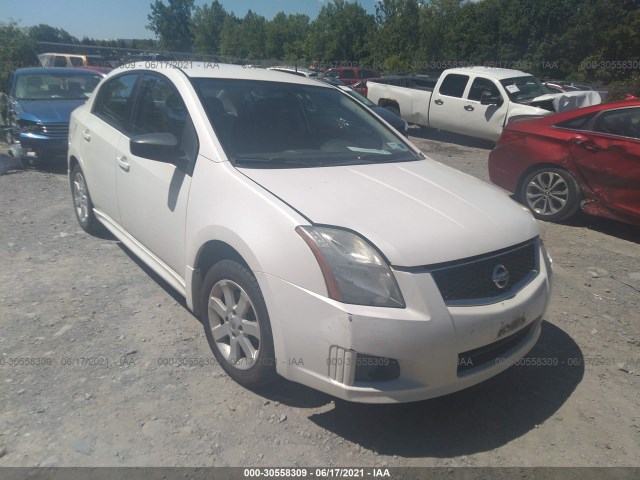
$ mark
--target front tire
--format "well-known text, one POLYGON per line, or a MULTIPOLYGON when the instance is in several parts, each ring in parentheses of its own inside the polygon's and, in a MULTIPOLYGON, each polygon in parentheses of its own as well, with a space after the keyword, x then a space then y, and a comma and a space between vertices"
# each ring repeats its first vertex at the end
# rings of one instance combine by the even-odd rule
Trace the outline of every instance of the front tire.
POLYGON ((229 376, 238 383, 249 388, 261 387, 276 380, 276 363, 270 322, 265 302, 256 279, 250 270, 235 261, 224 260, 214 265, 207 273, 203 286, 202 306, 204 330, 210 347, 218 362, 229 376))
POLYGON ((575 214, 579 208, 581 192, 579 187, 573 176, 563 169, 548 167, 533 171, 527 175, 522 183, 519 195, 520 201, 529 208, 535 217, 541 220, 556 222, 564 220, 575 214))
POLYGON ((88 233, 93 234, 97 232, 99 228, 99 223, 94 213, 92 201, 89 192, 84 174, 79 164, 75 164, 71 172, 70 181, 75 214, 78 222, 83 230, 88 233))

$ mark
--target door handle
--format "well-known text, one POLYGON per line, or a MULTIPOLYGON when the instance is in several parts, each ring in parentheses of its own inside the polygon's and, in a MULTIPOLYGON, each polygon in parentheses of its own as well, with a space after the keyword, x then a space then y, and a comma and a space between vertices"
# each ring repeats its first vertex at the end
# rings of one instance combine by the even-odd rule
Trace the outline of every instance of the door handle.
POLYGON ((437 99, 433 102, 437 105, 443 105, 444 102, 440 99, 437 99))
POLYGON ((82 136, 85 141, 89 142, 91 138, 90 133, 89 129, 82 131, 82 136))
POLYGON ((124 172, 128 172, 130 169, 130 165, 127 161, 126 157, 124 155, 120 156, 117 156, 116 159, 119 166, 124 172))
POLYGON ((590 152, 595 152, 599 151, 603 148, 602 147, 592 142, 583 140, 576 140, 575 144, 579 146, 590 152))
POLYGON ((467 111, 474 111, 474 107, 470 105, 466 105, 465 107, 464 105, 464 109, 467 111))

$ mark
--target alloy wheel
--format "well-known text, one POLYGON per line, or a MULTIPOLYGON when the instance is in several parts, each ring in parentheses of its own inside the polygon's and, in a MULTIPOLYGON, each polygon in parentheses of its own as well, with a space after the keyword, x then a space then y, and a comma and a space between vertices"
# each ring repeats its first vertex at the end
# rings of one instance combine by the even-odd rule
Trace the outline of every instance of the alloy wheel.
POLYGON ((542 216, 554 215, 563 209, 567 203, 570 195, 569 188, 564 178, 556 172, 541 172, 533 177, 528 184, 526 188, 526 201, 529 207, 537 213, 542 216))
POLYGON ((81 172, 77 172, 73 179, 73 192, 74 204, 78 218, 81 223, 86 223, 89 217, 88 198, 88 193, 85 180, 81 172))
POLYGON ((228 279, 224 279, 217 282, 213 287, 209 295, 208 306, 209 312, 208 316, 211 332, 217 348, 227 362, 236 368, 242 370, 247 370, 254 366, 260 352, 260 329, 259 322, 254 305, 248 295, 240 285, 228 279))

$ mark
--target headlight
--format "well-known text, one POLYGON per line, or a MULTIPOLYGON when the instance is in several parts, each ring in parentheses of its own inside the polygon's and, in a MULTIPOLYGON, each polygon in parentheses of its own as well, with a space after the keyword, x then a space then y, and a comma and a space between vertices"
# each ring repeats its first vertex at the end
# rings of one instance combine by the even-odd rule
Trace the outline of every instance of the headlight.
POLYGON ((354 233, 336 228, 322 227, 298 226, 296 230, 310 247, 317 260, 322 271, 330 298, 345 303, 373 306, 401 308, 406 307, 396 281, 388 265, 380 253, 364 239, 354 233))
POLYGON ((38 122, 32 121, 31 120, 19 119, 17 123, 18 123, 19 134, 20 133, 27 133, 35 131, 39 128, 38 122))

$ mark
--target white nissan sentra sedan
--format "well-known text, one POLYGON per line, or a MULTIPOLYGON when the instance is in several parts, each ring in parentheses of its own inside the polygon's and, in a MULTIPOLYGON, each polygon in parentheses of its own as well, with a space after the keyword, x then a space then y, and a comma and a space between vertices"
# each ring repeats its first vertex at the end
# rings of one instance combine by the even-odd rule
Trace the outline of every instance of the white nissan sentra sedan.
POLYGON ((281 376, 346 400, 362 402, 405 402, 439 396, 474 385, 501 372, 525 355, 536 343, 551 290, 551 263, 531 214, 494 187, 429 159, 369 109, 339 90, 316 81, 279 72, 214 64, 173 65, 159 62, 154 65, 129 64, 108 74, 85 105, 74 111, 70 127, 68 169, 75 210, 80 225, 90 233, 101 224, 183 296, 189 308, 201 317, 212 352, 227 374, 245 387, 259 387, 281 376))

